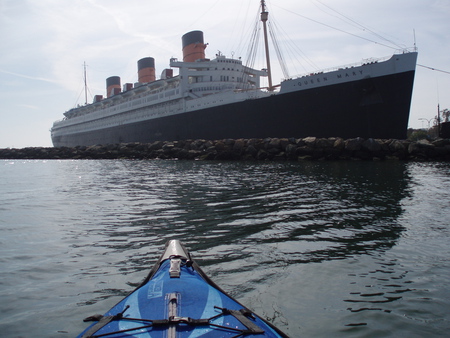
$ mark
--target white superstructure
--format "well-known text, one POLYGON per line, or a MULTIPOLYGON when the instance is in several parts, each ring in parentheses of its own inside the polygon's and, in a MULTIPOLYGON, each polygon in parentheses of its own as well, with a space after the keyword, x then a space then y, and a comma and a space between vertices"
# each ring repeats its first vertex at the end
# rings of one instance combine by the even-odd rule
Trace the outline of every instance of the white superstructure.
POLYGON ((174 58, 170 60, 170 66, 178 69, 179 73, 176 77, 167 78, 148 83, 136 83, 132 89, 124 91, 103 100, 67 111, 64 119, 53 123, 52 134, 56 136, 61 129, 65 134, 76 133, 83 131, 89 131, 152 119, 245 100, 260 98, 271 94, 260 89, 261 76, 268 76, 266 71, 252 69, 243 65, 241 60, 226 57, 220 54, 214 60, 202 59, 192 62, 182 62, 174 58))

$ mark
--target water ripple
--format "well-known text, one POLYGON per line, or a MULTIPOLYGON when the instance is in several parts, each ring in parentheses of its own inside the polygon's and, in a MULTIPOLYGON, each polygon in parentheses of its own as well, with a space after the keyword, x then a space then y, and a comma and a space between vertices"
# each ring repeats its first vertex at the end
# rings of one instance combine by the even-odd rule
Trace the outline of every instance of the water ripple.
POLYGON ((0 203, 1 250, 0 273, 3 318, 0 323, 5 335, 26 336, 39 331, 33 323, 42 323, 42 316, 36 317, 46 307, 47 329, 41 336, 60 336, 54 329, 80 331, 83 326, 81 318, 109 307, 140 282, 159 255, 167 238, 178 238, 184 242, 207 272, 228 292, 294 336, 369 336, 409 327, 422 334, 440 332, 445 325, 448 305, 443 290, 448 290, 449 263, 447 202, 449 197, 450 171, 448 166, 440 164, 409 164, 398 162, 344 162, 259 163, 173 161, 26 161, 18 163, 1 162, 0 203), (79 324, 68 324, 67 318, 80 318, 79 324), (18 318, 31 325, 27 331, 18 318), (13 295, 23 293, 19 300, 13 295))

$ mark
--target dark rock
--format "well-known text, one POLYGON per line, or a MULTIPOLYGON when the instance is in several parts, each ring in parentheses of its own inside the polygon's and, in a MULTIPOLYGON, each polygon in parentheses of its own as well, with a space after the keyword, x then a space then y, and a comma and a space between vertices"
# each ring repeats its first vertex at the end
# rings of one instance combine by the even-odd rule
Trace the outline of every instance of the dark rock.
POLYGON ((303 141, 304 142, 306 146, 313 148, 315 147, 315 145, 317 138, 315 137, 306 137, 308 138, 304 138, 303 141))
POLYGON ((296 151, 298 156, 312 156, 312 155, 314 148, 312 148, 306 145, 302 146, 297 147, 297 151, 296 151))
POLYGON ((409 144, 408 149, 408 153, 415 156, 426 157, 427 153, 432 152, 434 149, 436 147, 427 140, 419 140, 419 141, 412 143, 409 144))
POLYGON ((162 150, 166 153, 168 153, 172 152, 172 151, 175 147, 175 146, 172 142, 168 142, 166 143, 162 146, 162 150))
POLYGON ((204 145, 206 141, 201 139, 197 139, 199 140, 195 140, 190 143, 190 149, 193 150, 202 150, 204 145))
POLYGON ((19 149, 12 148, 0 149, 0 158, 5 159, 136 159, 171 159, 175 158, 190 160, 195 159, 218 160, 331 160, 383 160, 450 161, 450 139, 438 139, 431 142, 427 140, 422 140, 415 142, 407 140, 394 140, 368 139, 357 138, 345 140, 341 138, 324 138, 308 137, 301 139, 273 138, 259 139, 191 140, 167 142, 157 141, 148 144, 139 142, 105 145, 79 146, 74 148, 66 147, 51 148, 39 147, 30 147, 19 149))
POLYGON ((241 154, 244 150, 246 146, 246 141, 243 139, 239 139, 235 141, 233 147, 233 151, 236 153, 241 154))
POLYGON ((352 152, 359 151, 362 147, 363 139, 359 138, 354 138, 356 139, 349 139, 345 141, 345 149, 348 151, 352 152))
POLYGON ((272 160, 277 161, 285 161, 286 159, 285 153, 283 152, 281 152, 273 156, 272 160))
POLYGON ((408 155, 408 150, 409 144, 406 143, 399 140, 392 140, 389 145, 389 148, 391 152, 391 155, 395 158, 401 159, 405 159, 408 155))
POLYGON ((257 154, 256 159, 259 160, 264 160, 268 159, 269 155, 265 150, 261 149, 260 149, 257 154))
POLYGON ((273 138, 268 141, 266 145, 266 149, 270 151, 271 150, 275 149, 276 150, 281 149, 281 143, 280 139, 276 138, 273 138))
POLYGON ((287 146, 288 145, 292 142, 288 141, 290 140, 286 138, 281 138, 280 140, 279 138, 280 144, 280 146, 282 150, 285 150, 287 146))
POLYGON ((222 141, 217 141, 214 146, 216 147, 214 148, 218 150, 216 151, 225 151, 223 150, 227 149, 227 145, 222 141))
POLYGON ((322 149, 330 148, 333 147, 334 141, 335 140, 323 138, 318 138, 320 139, 317 139, 314 145, 314 147, 322 149))
POLYGON ((377 152, 381 151, 381 147, 380 143, 376 140, 371 138, 369 138, 362 143, 362 148, 370 152, 377 152))
POLYGON ((323 156, 328 160, 336 160, 341 158, 342 154, 342 150, 337 147, 332 147, 334 148, 327 148, 323 150, 323 156))
POLYGON ((233 152, 229 150, 225 150, 225 151, 215 153, 214 160, 223 160, 225 161, 238 159, 238 155, 237 157, 233 152))
POLYGON ((158 150, 163 148, 161 147, 165 144, 161 141, 156 141, 151 144, 150 145, 148 148, 150 150, 158 150))
POLYGON ((450 139, 440 139, 442 138, 435 140, 431 143, 435 146, 438 147, 444 147, 450 145, 450 139))
POLYGON ((256 147, 252 145, 248 145, 245 151, 246 156, 247 155, 249 155, 255 158, 256 157, 258 153, 258 149, 254 148, 256 147))
POLYGON ((290 159, 295 159, 297 156, 297 148, 298 148, 296 144, 293 144, 291 143, 287 145, 285 149, 286 156, 290 159))
POLYGON ((296 139, 296 142, 295 142, 297 146, 302 147, 300 146, 305 146, 306 144, 304 140, 300 138, 301 139, 296 139))
POLYGON ((338 149, 336 150, 343 151, 341 150, 345 149, 345 143, 344 139, 340 138, 336 138, 333 144, 333 148, 338 149))
POLYGON ((197 158, 201 160, 215 160, 217 155, 217 151, 212 151, 214 152, 205 153, 201 153, 197 158))

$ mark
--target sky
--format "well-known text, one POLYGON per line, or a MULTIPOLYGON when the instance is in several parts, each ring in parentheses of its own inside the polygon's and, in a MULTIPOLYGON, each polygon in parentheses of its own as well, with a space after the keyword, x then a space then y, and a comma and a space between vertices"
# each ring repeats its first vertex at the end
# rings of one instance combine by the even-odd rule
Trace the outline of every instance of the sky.
MULTIPOLYGON (((105 80, 110 76, 120 76, 123 83, 137 83, 137 60, 150 56, 154 58, 157 77, 167 68, 171 57, 182 59, 181 35, 193 30, 202 30, 207 44, 206 57, 213 58, 219 51, 229 57, 247 59, 249 40, 258 12, 259 0, 167 0, 0 0, 0 148, 51 147, 50 129, 54 121, 62 118, 65 111, 85 103, 84 80, 84 62, 86 66, 88 103, 97 94, 106 95, 105 80)), ((438 109, 450 109, 450 0, 266 0, 270 24, 274 29, 290 77, 334 67, 357 63, 367 59, 389 56, 402 49, 417 46, 419 52, 409 124, 410 128, 423 128, 432 123, 438 109)), ((277 62, 275 52, 271 50, 274 83, 279 83, 284 76, 277 62)), ((263 64, 255 64, 255 68, 265 68, 263 64)))

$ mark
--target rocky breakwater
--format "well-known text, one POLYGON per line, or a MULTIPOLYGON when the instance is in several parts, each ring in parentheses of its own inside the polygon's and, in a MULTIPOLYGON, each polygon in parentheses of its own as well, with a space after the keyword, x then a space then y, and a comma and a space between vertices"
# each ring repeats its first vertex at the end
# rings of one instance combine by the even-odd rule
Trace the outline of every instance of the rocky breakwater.
POLYGON ((415 141, 386 139, 368 139, 356 138, 352 139, 307 137, 298 139, 290 138, 245 139, 205 140, 192 140, 168 142, 158 141, 151 143, 129 143, 108 145, 81 146, 72 148, 66 147, 34 147, 17 149, 13 148, 0 149, 0 159, 175 159, 198 160, 229 160, 284 161, 321 160, 389 160, 438 161, 450 161, 450 139, 439 139, 431 142, 426 140, 415 141))

